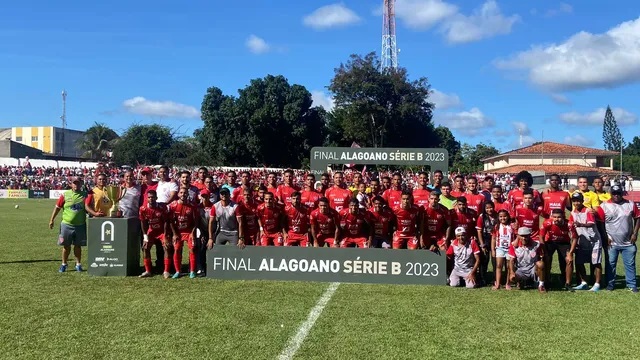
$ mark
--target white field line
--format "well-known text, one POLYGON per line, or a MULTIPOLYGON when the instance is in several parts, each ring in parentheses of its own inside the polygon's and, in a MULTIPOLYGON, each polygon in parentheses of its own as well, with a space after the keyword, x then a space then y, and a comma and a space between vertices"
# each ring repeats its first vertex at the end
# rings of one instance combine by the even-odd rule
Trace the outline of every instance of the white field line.
POLYGON ((281 353, 278 358, 280 360, 288 360, 292 359, 301 346, 307 336, 317 320, 332 297, 340 284, 341 283, 336 282, 329 284, 329 286, 318 300, 315 306, 311 310, 307 318, 300 326, 297 332, 293 337, 289 339, 288 343, 281 353))

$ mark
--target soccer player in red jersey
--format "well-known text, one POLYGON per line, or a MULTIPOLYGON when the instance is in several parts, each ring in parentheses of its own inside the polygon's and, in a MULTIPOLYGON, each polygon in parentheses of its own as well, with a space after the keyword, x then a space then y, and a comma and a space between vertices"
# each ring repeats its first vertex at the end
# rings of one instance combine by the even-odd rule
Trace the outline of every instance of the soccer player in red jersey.
POLYGON ((259 227, 256 213, 259 205, 253 196, 253 192, 251 188, 245 188, 242 198, 243 200, 239 205, 236 211, 236 213, 240 219, 240 224, 243 228, 244 243, 247 245, 259 246, 260 242, 259 235, 259 227))
POLYGON ((413 199, 410 191, 406 191, 402 193, 400 206, 393 209, 395 222, 394 225, 395 231, 393 235, 392 244, 392 249, 403 249, 405 248, 413 250, 420 248, 420 240, 423 214, 420 208, 413 204, 413 199))
POLYGON ((156 190, 149 190, 147 193, 147 205, 140 206, 139 213, 139 217, 143 234, 143 242, 142 246, 143 252, 143 261, 145 270, 139 277, 143 278, 152 276, 151 248, 155 245, 157 247, 162 246, 166 255, 164 259, 164 269, 163 276, 167 279, 170 275, 170 267, 172 252, 172 245, 168 235, 169 225, 169 217, 166 205, 156 203, 157 195, 156 190))
POLYGON ((314 247, 324 247, 325 243, 329 247, 339 246, 339 216, 338 212, 329 206, 329 200, 322 196, 318 201, 318 208, 312 211, 310 215, 310 225, 311 233, 314 243, 314 247))
POLYGON ((568 192, 564 191, 560 188, 561 184, 561 177, 557 174, 552 174, 549 179, 550 187, 542 192, 542 200, 543 206, 541 214, 545 219, 549 218, 552 210, 559 209, 563 210, 571 208, 570 196, 568 192))
POLYGON ((429 197, 432 190, 427 187, 428 183, 428 174, 425 172, 420 172, 418 175, 417 187, 413 189, 413 196, 415 205, 424 209, 428 206, 429 202, 429 197))
POLYGON ((170 224, 173 235, 174 256, 173 256, 175 272, 172 278, 176 279, 180 277, 180 270, 182 262, 182 252, 184 243, 186 240, 189 250, 189 258, 190 278, 196 278, 196 252, 195 241, 196 231, 199 220, 199 214, 197 208, 189 203, 188 194, 189 189, 182 186, 178 192, 178 200, 169 205, 169 211, 170 224))
POLYGON ((254 196, 253 192, 253 188, 251 184, 251 173, 248 171, 244 171, 240 173, 241 181, 241 186, 234 189, 231 195, 231 200, 236 203, 240 203, 244 200, 245 189, 250 189, 250 196, 252 197, 254 196))
POLYGON ((179 173, 179 180, 178 187, 187 189, 188 199, 189 204, 194 206, 198 206, 200 202, 199 198, 200 190, 196 187, 191 184, 191 172, 184 170, 179 173))
POLYGON ((271 192, 275 195, 277 192, 278 184, 277 186, 278 174, 274 172, 270 172, 267 176, 266 185, 266 192, 271 192))
POLYGON ((454 179, 454 182, 453 187, 450 193, 451 195, 452 196, 457 198, 463 196, 466 192, 465 184, 465 180, 463 175, 456 175, 454 179))
POLYGON ((391 248, 391 225, 394 220, 394 213, 387 207, 385 207, 385 200, 380 196, 376 196, 372 199, 373 207, 368 212, 369 221, 373 229, 373 237, 371 247, 379 248, 381 247, 386 249, 391 248))
POLYGON ((534 207, 534 198, 533 189, 528 188, 523 191, 523 201, 521 206, 515 208, 514 212, 512 213, 512 217, 516 222, 518 227, 527 227, 532 230, 531 237, 534 241, 538 241, 539 239, 540 218, 538 209, 534 207))
POLYGON ((258 188, 256 197, 255 198, 255 202, 259 205, 263 203, 264 203, 264 197, 267 192, 268 192, 266 186, 264 185, 260 185, 258 188))
MULTIPOLYGON (((467 207, 467 199, 462 196, 458 198, 456 204, 455 209, 452 215, 452 224, 450 230, 454 229, 458 227, 462 227, 465 229, 467 236, 470 236, 475 239, 476 229, 477 220, 478 216, 477 212, 467 207)), ((448 240, 452 238, 452 231, 450 231, 447 236, 448 240)))
POLYGON ((381 196, 382 196, 382 191, 380 183, 381 182, 377 179, 371 179, 369 183, 370 189, 370 194, 372 197, 381 196))
POLYGON ((320 178, 321 188, 319 192, 319 193, 323 195, 327 193, 325 192, 331 187, 329 186, 331 178, 329 174, 327 173, 323 173, 320 178))
POLYGON ((308 237, 309 227, 309 218, 310 210, 305 205, 301 203, 301 193, 297 191, 291 194, 291 203, 285 206, 284 210, 287 220, 284 224, 284 246, 298 246, 305 247, 309 245, 308 237))
POLYGON ((340 244, 340 248, 351 247, 368 248, 372 240, 372 233, 371 228, 367 221, 367 216, 364 210, 360 209, 357 199, 351 198, 348 204, 348 208, 342 209, 339 213, 339 223, 342 231, 340 244))
POLYGON ((562 276, 565 280, 565 290, 572 291, 571 283, 573 267, 573 252, 576 248, 570 244, 575 240, 575 232, 570 229, 568 221, 565 218, 565 211, 560 209, 556 209, 551 211, 551 217, 543 222, 542 228, 540 230, 540 237, 545 245, 545 267, 547 270, 547 278, 549 278, 553 255, 557 250, 558 256, 558 261, 562 276))
POLYGON ((507 210, 510 214, 512 211, 512 207, 510 203, 504 199, 502 186, 498 185, 494 185, 491 190, 491 200, 494 204, 494 209, 496 213, 502 210, 507 210))
POLYGON ((351 191, 345 188, 344 181, 344 173, 337 171, 333 176, 334 182, 334 186, 325 191, 325 196, 329 201, 331 208, 332 208, 339 212, 349 205, 349 201, 354 197, 351 191))
POLYGON ((153 177, 154 169, 150 167, 144 167, 140 172, 142 177, 141 184, 141 191, 143 202, 142 206, 147 204, 148 197, 147 195, 148 191, 152 190, 156 191, 158 184, 156 181, 153 181, 153 177))
POLYGON ((388 206, 393 210, 400 205, 401 201, 402 193, 401 184, 402 186, 402 177, 400 173, 395 173, 392 178, 390 188, 384 191, 382 197, 386 201, 388 206))
POLYGON ((205 183, 205 180, 208 175, 208 171, 206 167, 200 167, 197 172, 197 179, 192 182, 192 185, 199 189, 201 191, 205 189, 208 189, 208 187, 205 183))
MULTIPOLYGON (((512 215, 514 209, 518 208, 523 206, 524 192, 530 190, 532 191, 533 199, 532 205, 534 209, 538 209, 541 205, 541 200, 539 192, 531 187, 533 183, 533 177, 528 171, 522 171, 515 176, 515 182, 518 187, 510 191, 507 198, 512 207, 512 215)), ((533 236, 534 241, 537 239, 533 236)))
POLYGON ((275 196, 270 192, 266 192, 264 198, 264 203, 259 205, 256 211, 256 213, 260 230, 260 236, 261 246, 283 246, 284 239, 283 235, 284 223, 285 220, 282 207, 276 205, 275 196))
POLYGON ((293 184, 294 174, 293 170, 287 169, 283 174, 283 184, 279 185, 277 189, 276 196, 278 198, 278 202, 283 205, 291 204, 291 195, 296 192, 300 190, 293 184))
POLYGON ((301 193, 301 202, 311 210, 316 209, 318 205, 318 201, 322 195, 318 192, 314 190, 315 178, 314 174, 307 174, 305 177, 305 185, 303 190, 301 193))
POLYGON ((439 203, 439 196, 434 190, 429 197, 429 202, 427 206, 424 210, 424 215, 423 219, 424 223, 422 242, 421 247, 429 249, 431 251, 435 252, 439 249, 443 251, 447 249, 448 245, 447 240, 447 234, 448 230, 451 225, 451 211, 443 205, 439 203))
POLYGON ((478 182, 476 177, 471 176, 467 178, 467 192, 463 195, 467 200, 467 207, 473 210, 477 213, 483 212, 483 204, 485 200, 485 196, 479 193, 478 188, 478 182))

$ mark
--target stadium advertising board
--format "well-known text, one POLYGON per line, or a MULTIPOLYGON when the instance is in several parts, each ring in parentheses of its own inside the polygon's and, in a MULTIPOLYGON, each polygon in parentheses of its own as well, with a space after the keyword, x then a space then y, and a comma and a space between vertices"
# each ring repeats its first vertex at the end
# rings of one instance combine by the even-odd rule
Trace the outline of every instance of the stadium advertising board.
POLYGON ((429 251, 411 250, 362 249, 350 248, 342 249, 302 247, 246 247, 242 249, 232 246, 215 246, 207 255, 207 277, 230 280, 286 280, 334 282, 395 284, 446 285, 446 257, 429 251))
POLYGON ((62 196, 66 190, 50 190, 49 193, 49 197, 50 199, 54 199, 56 200, 60 198, 60 196, 62 196))
POLYGON ((431 171, 440 170, 447 175, 449 155, 447 150, 443 148, 363 148, 341 147, 315 147, 311 149, 310 158, 310 166, 312 173, 319 175, 325 172, 328 165, 347 164, 366 164, 389 165, 405 166, 409 165, 426 166, 430 167, 431 171))
POLYGON ((88 260, 89 264, 88 271, 89 275, 98 276, 121 276, 136 275, 140 274, 140 255, 141 235, 139 221, 135 218, 114 218, 100 217, 100 218, 88 218, 88 260))
POLYGON ((49 190, 29 190, 28 195, 29 198, 32 199, 48 199, 49 197, 49 190))
POLYGON ((29 190, 8 190, 8 198, 19 199, 25 199, 29 197, 29 190))
POLYGON ((0 199, 3 199, 8 198, 8 190, 2 189, 0 189, 0 199))

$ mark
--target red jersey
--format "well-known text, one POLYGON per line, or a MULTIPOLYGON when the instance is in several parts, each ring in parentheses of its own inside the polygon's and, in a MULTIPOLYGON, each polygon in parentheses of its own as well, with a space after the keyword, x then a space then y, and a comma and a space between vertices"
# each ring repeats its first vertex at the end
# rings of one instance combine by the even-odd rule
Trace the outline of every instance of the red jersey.
POLYGON ((143 183, 141 186, 141 193, 143 206, 147 205, 148 204, 147 195, 149 190, 157 190, 158 184, 157 182, 152 182, 152 184, 143 183))
MULTIPOLYGON (((517 188, 512 190, 508 194, 507 200, 508 200, 512 207, 512 210, 523 206, 523 189, 517 188)), ((533 208, 537 208, 541 205, 541 201, 540 194, 537 190, 533 189, 533 208)))
POLYGON ((350 200, 353 196, 353 193, 349 190, 334 186, 326 190, 325 196, 329 201, 329 206, 339 212, 345 208, 348 208, 348 204, 350 200))
POLYGON ((207 186, 204 183, 199 180, 194 180, 191 185, 195 187, 200 191, 207 189, 208 190, 207 186))
POLYGON ((527 227, 533 230, 532 231, 531 238, 537 241, 539 234, 540 220, 539 216, 539 212, 528 208, 519 207, 514 210, 513 216, 517 222, 518 227, 527 227))
MULTIPOLYGON (((244 192, 245 188, 242 186, 238 186, 240 187, 235 188, 231 194, 231 200, 236 203, 240 203, 244 201, 244 192)), ((251 191, 252 197, 254 194, 254 192, 252 188, 251 191)))
POLYGON ((399 206, 400 206, 401 202, 402 190, 387 189, 383 193, 382 197, 386 201, 389 208, 394 209, 399 206))
POLYGON ((457 198, 459 197, 463 197, 466 193, 466 190, 462 189, 461 191, 456 190, 452 190, 450 191, 450 195, 457 198))
POLYGON ((409 209, 405 209, 401 207, 398 207, 393 210, 395 217, 396 228, 395 235, 398 237, 416 237, 417 227, 419 226, 422 215, 421 209, 415 205, 412 205, 409 209))
POLYGON ((182 204, 178 201, 174 201, 168 206, 169 217, 178 230, 182 234, 187 234, 192 232, 197 222, 198 217, 199 213, 196 207, 190 204, 184 203, 182 204))
POLYGON ((551 214, 552 210, 558 209, 565 210, 569 204, 569 198, 570 196, 568 192, 560 190, 551 192, 547 191, 543 192, 542 196, 542 200, 543 206, 541 215, 545 218, 549 218, 551 214))
POLYGON ((465 228, 466 232, 470 237, 477 233, 475 228, 476 228, 478 213, 468 207, 465 212, 462 212, 457 209, 453 211, 452 224, 453 228, 461 227, 465 228))
POLYGON ((559 225, 554 224, 552 219, 548 219, 543 222, 542 228, 540 230, 540 238, 545 242, 552 241, 550 242, 566 243, 570 243, 571 239, 571 230, 569 226, 569 222, 565 221, 559 225))
POLYGON ((322 235, 332 237, 335 235, 336 228, 339 222, 339 216, 338 212, 333 209, 329 208, 326 214, 321 213, 319 209, 316 209, 311 212, 309 217, 310 225, 313 229, 316 235, 322 235))
POLYGON ((379 213, 372 210, 368 211, 369 222, 373 228, 374 236, 378 238, 388 239, 390 232, 390 224, 394 219, 394 214, 391 210, 387 208, 383 208, 381 212, 379 213))
POLYGON ((367 227, 368 226, 365 212, 359 209, 357 210, 356 214, 351 214, 349 208, 343 209, 339 212, 339 219, 340 227, 343 232, 343 237, 354 238, 367 238, 369 235, 367 227))
POLYGON ((318 200, 320 199, 321 195, 321 194, 315 191, 302 190, 301 195, 301 202, 310 209, 316 209, 318 204, 318 200))
POLYGON ((139 218, 142 222, 146 221, 148 225, 147 235, 158 236, 164 234, 165 230, 165 225, 169 218, 167 207, 163 204, 157 204, 154 208, 147 204, 140 207, 139 212, 139 218))
POLYGON ((425 236, 430 237, 436 237, 440 238, 445 236, 448 227, 451 221, 451 212, 447 208, 440 204, 436 204, 438 205, 434 208, 427 206, 424 212, 424 222, 425 226, 424 228, 425 236))
POLYGON ((256 214, 262 224, 263 230, 266 234, 274 234, 282 232, 282 223, 283 209, 278 206, 273 206, 273 208, 268 208, 264 202, 257 207, 256 214))
POLYGON ((295 186, 291 186, 284 184, 282 184, 278 186, 275 196, 279 199, 279 201, 284 204, 287 205, 291 203, 291 195, 295 192, 300 190, 294 185, 295 186))
POLYGON ((247 235, 254 235, 258 233, 259 227, 256 212, 259 205, 255 202, 250 204, 246 202, 240 202, 236 210, 236 215, 242 217, 242 226, 244 226, 244 233, 247 235))
POLYGON ((492 200, 494 204, 494 208, 496 213, 502 210, 506 210, 510 215, 512 212, 512 208, 511 204, 507 201, 497 201, 494 199, 492 199, 492 200))
POLYGON ((304 234, 308 233, 309 229, 309 216, 310 210, 306 206, 302 204, 297 208, 290 204, 285 206, 285 213, 287 217, 288 225, 288 231, 297 234, 304 234))
POLYGON ((414 204, 418 206, 419 207, 426 208, 428 207, 430 192, 431 194, 431 190, 425 189, 421 189, 415 188, 417 189, 413 189, 413 192, 414 204))
POLYGON ((277 195, 276 196, 277 190, 277 186, 275 187, 267 186, 267 190, 266 193, 270 193, 269 192, 273 194, 275 198, 277 195))
POLYGON ((479 193, 474 194, 472 193, 466 193, 463 195, 467 200, 467 207, 473 210, 477 213, 481 213, 484 209, 483 208, 485 200, 485 196, 479 193))

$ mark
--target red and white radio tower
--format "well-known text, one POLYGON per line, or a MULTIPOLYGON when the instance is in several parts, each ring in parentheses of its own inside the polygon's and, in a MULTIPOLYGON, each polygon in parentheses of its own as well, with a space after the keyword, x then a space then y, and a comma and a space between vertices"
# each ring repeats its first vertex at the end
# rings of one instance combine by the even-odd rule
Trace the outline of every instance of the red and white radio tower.
POLYGON ((395 0, 383 0, 383 23, 382 42, 381 65, 382 69, 397 68, 398 64, 396 37, 395 12, 395 0))

